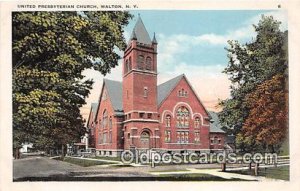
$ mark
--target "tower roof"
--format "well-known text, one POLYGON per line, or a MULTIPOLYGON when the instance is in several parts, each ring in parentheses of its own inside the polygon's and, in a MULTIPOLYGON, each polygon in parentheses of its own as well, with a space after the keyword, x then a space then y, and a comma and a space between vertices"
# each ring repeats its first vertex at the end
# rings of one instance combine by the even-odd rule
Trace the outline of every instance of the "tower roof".
POLYGON ((130 40, 134 38, 136 38, 137 42, 145 44, 152 44, 152 42, 148 33, 146 29, 140 16, 139 14, 137 21, 133 30, 131 34, 130 40))
POLYGON ((155 33, 154 33, 152 41, 152 43, 157 44, 157 42, 156 38, 155 33))

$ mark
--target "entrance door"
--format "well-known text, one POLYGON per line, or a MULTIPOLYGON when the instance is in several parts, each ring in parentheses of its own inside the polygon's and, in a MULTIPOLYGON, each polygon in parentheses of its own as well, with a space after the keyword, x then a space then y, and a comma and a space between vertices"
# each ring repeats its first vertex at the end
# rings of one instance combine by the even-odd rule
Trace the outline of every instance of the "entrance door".
POLYGON ((149 149, 150 147, 150 136, 149 132, 145 131, 143 132, 142 133, 140 139, 141 143, 141 147, 144 148, 145 148, 149 149))

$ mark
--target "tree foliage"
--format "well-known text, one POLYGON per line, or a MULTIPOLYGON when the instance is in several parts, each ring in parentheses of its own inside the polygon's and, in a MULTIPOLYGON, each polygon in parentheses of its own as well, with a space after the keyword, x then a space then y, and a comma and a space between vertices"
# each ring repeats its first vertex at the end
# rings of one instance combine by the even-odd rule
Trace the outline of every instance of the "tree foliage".
MULTIPOLYGON (((246 120, 249 116, 251 108, 246 99, 249 94, 256 90, 258 86, 276 75, 284 75, 286 71, 288 63, 287 54, 287 32, 282 32, 280 29, 280 22, 275 20, 272 16, 262 16, 262 17, 258 24, 253 26, 257 34, 255 39, 249 43, 242 44, 237 41, 229 41, 229 46, 227 49, 229 62, 227 67, 225 68, 224 72, 228 75, 231 82, 231 98, 221 101, 220 105, 224 108, 220 114, 220 121, 227 127, 227 131, 236 135, 239 134, 246 120)), ((236 141, 237 141, 239 147, 243 149, 250 148, 249 141, 244 137, 237 137, 236 141)))
POLYGON ((91 79, 86 80, 82 73, 85 69, 92 68, 100 72, 104 75, 110 72, 118 63, 120 56, 116 53, 116 49, 124 50, 126 44, 123 35, 123 27, 127 25, 131 15, 127 12, 106 12, 14 12, 12 16, 12 29, 13 40, 12 44, 13 62, 13 128, 14 146, 17 147, 22 143, 27 142, 33 142, 37 148, 42 148, 51 147, 72 142, 78 140, 85 132, 84 123, 79 109, 85 102, 85 98, 88 96, 93 83, 91 79))
POLYGON ((241 131, 238 135, 238 137, 242 137, 248 145, 255 146, 255 148, 262 147, 274 152, 280 145, 284 140, 286 136, 287 132, 288 106, 288 95, 286 89, 286 83, 284 75, 277 74, 269 80, 267 80, 258 86, 255 91, 248 94, 246 98, 246 104, 250 110, 249 115, 245 121, 241 131))

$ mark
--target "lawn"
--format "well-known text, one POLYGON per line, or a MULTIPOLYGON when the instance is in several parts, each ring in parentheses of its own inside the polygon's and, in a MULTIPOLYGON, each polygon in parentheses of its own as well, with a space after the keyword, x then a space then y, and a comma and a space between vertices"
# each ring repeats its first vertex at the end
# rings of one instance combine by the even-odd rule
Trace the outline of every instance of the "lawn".
POLYGON ((159 175, 159 179, 158 177, 157 180, 172 181, 249 181, 247 180, 239 179, 235 178, 231 179, 226 179, 221 177, 215 176, 209 174, 201 173, 192 173, 190 174, 165 174, 159 175))
POLYGON ((171 172, 169 173, 174 172, 189 172, 189 170, 179 169, 175 169, 173 170, 161 170, 155 171, 156 170, 150 171, 148 172, 171 172))
MULTIPOLYGON (((278 179, 283 180, 289 180, 289 166, 282 166, 280 167, 262 168, 259 169, 258 174, 260 176, 264 176, 268 178, 278 179)), ((247 170, 231 171, 228 173, 236 173, 248 175, 254 175, 254 170, 252 169, 251 171, 247 170)))
POLYGON ((111 157, 99 156, 95 156, 97 157, 92 157, 90 158, 97 159, 109 160, 116 161, 121 161, 121 158, 119 157, 111 157))
MULTIPOLYGON (((105 162, 101 161, 97 161, 82 159, 73 158, 65 157, 63 161, 66 162, 70 163, 84 167, 94 166, 97 165, 101 165, 114 164, 116 163, 105 162)), ((61 160, 61 158, 56 158, 57 160, 61 160)))

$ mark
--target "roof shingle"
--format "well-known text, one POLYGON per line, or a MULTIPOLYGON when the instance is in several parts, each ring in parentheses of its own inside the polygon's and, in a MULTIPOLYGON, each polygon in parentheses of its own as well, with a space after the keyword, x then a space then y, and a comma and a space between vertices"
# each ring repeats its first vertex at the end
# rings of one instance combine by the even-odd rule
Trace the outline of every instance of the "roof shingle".
POLYGON ((217 133, 225 133, 222 129, 222 125, 221 125, 219 120, 218 115, 216 112, 210 111, 209 110, 210 117, 211 115, 210 131, 210 132, 217 133))
POLYGON ((134 28, 131 34, 130 40, 134 38, 135 40, 136 38, 137 42, 150 45, 152 44, 152 42, 148 33, 146 29, 140 16, 139 16, 134 28))
POLYGON ((104 83, 106 88, 107 88, 107 92, 111 102, 114 110, 117 111, 123 111, 122 93, 122 83, 118 81, 108 80, 109 79, 104 79, 104 83))
POLYGON ((185 75, 183 74, 180 75, 170 80, 159 85, 158 84, 157 91, 157 104, 159 105, 161 104, 164 99, 165 101, 165 99, 175 87, 182 78, 185 75))

